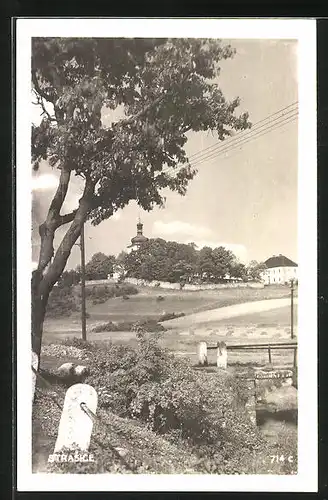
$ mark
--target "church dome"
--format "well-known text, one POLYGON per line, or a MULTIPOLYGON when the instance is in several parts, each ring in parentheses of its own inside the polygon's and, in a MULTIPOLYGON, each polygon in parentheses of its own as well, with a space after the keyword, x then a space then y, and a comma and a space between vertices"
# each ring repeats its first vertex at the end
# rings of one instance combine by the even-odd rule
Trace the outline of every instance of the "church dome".
POLYGON ((137 235, 131 239, 131 242, 134 246, 134 244, 143 243, 147 242, 148 240, 148 238, 141 234, 142 235, 137 235))
POLYGON ((143 235, 143 225, 139 218, 139 221, 137 225, 137 234, 131 240, 131 246, 139 246, 149 241, 149 239, 143 235))

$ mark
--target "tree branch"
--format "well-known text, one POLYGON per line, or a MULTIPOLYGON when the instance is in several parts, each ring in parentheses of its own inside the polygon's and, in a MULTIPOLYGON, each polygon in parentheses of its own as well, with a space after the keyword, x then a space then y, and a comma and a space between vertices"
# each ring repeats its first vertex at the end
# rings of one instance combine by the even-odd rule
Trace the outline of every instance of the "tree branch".
POLYGON ((167 96, 167 92, 163 94, 157 98, 151 103, 141 110, 136 114, 130 117, 131 118, 124 119, 118 122, 118 124, 125 125, 127 125, 133 123, 133 122, 141 117, 158 104, 167 96))
POLYGON ((58 188, 53 198, 49 208, 47 219, 50 222, 57 219, 58 217, 67 193, 71 174, 71 171, 64 165, 62 165, 58 188))
POLYGON ((57 219, 57 221, 56 228, 61 227, 61 226, 73 221, 77 212, 77 209, 76 209, 71 212, 63 215, 60 215, 57 219))
POLYGON ((73 246, 80 235, 82 227, 90 210, 90 203, 94 191, 95 181, 86 180, 83 194, 79 201, 79 205, 78 209, 70 214, 65 215, 72 217, 72 222, 61 242, 47 271, 47 272, 43 279, 47 282, 50 288, 51 288, 58 279, 63 271, 65 267, 73 246))
POLYGON ((41 106, 43 111, 41 115, 46 114, 49 120, 55 122, 57 121, 55 117, 52 117, 46 109, 44 104, 43 99, 37 92, 34 88, 34 92, 37 99, 37 102, 32 104, 41 106))
POLYGON ((45 91, 41 89, 39 83, 37 79, 36 72, 32 70, 32 81, 34 85, 35 89, 39 95, 47 101, 53 103, 54 103, 54 99, 52 99, 50 95, 45 92, 45 91))

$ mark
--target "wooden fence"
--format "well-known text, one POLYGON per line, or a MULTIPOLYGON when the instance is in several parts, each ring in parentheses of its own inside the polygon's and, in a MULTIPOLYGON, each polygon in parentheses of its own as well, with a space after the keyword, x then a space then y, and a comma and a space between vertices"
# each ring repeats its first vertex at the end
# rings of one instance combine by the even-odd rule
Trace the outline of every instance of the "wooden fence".
POLYGON ((297 364, 297 342, 273 343, 251 344, 244 344, 226 345, 225 342, 219 342, 215 345, 208 345, 204 340, 198 343, 198 364, 202 366, 208 365, 207 350, 217 350, 217 366, 226 369, 228 364, 228 351, 248 351, 267 350, 269 363, 272 364, 272 351, 277 350, 294 350, 293 367, 296 368, 297 364))

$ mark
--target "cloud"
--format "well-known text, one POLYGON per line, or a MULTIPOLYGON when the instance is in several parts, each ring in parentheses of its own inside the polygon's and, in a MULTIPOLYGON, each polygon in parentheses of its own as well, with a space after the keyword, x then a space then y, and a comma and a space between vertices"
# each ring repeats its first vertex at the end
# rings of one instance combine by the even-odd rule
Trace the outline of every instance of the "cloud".
POLYGON ((33 176, 32 181, 32 189, 33 191, 44 190, 54 190, 58 185, 58 177, 53 174, 47 173, 45 174, 44 174, 33 176))
POLYGON ((164 222, 159 220, 154 222, 152 230, 153 235, 160 236, 173 236, 195 238, 204 238, 212 236, 212 231, 208 228, 203 226, 199 226, 177 220, 169 222, 164 222))

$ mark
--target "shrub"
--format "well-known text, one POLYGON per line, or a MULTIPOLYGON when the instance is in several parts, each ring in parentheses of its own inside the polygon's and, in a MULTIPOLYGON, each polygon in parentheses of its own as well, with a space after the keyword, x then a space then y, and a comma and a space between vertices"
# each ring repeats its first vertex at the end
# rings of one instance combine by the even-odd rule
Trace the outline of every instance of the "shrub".
POLYGON ((97 333, 103 332, 107 332, 132 331, 138 326, 145 328, 149 333, 166 331, 166 328, 155 320, 151 319, 147 319, 136 323, 134 322, 125 322, 115 323, 111 321, 95 326, 91 331, 97 333))
POLYGON ((181 312, 182 313, 177 313, 173 312, 171 313, 164 313, 159 319, 159 321, 164 322, 162 321, 167 321, 173 319, 185 316, 185 313, 181 312))
MULTIPOLYGON (((198 461, 193 472, 223 474, 253 474, 266 473, 287 474, 296 473, 296 437, 278 433, 276 443, 269 443, 264 440, 256 427, 251 424, 245 410, 245 382, 228 373, 208 373, 193 370, 187 360, 178 358, 160 346, 158 334, 148 335, 141 326, 136 326, 137 348, 126 345, 108 345, 74 339, 64 343, 87 349, 90 371, 85 381, 97 389, 99 407, 96 414, 107 420, 109 425, 106 435, 111 432, 112 422, 117 427, 119 417, 134 419, 144 424, 142 439, 138 425, 132 426, 133 420, 120 421, 121 430, 116 435, 120 436, 128 428, 131 435, 126 437, 130 445, 129 458, 134 455, 135 446, 133 440, 136 433, 147 458, 144 464, 139 464, 135 471, 141 473, 146 471, 149 451, 148 443, 153 442, 155 446, 153 453, 156 457, 156 434, 166 439, 168 449, 173 440, 177 450, 184 449, 198 461), (294 463, 270 464, 270 456, 275 454, 294 455, 294 463)), ((106 450, 106 460, 77 469, 65 464, 52 466, 53 472, 126 472, 106 450)), ((55 439, 57 425, 53 425, 53 409, 47 413, 42 405, 42 413, 44 430, 55 439)), ((99 436, 96 422, 93 434, 103 443, 107 438, 99 436)), ((95 443, 92 437, 90 452, 94 449, 95 443)), ((56 407, 56 418, 61 417, 56 407)), ((97 455, 102 456, 101 449, 97 455)))
POLYGON ((92 328, 92 332, 97 333, 113 331, 118 331, 118 325, 110 321, 108 322, 103 324, 97 325, 96 326, 92 328))
POLYGON ((162 301, 166 299, 162 296, 160 295, 158 296, 157 296, 156 300, 158 301, 162 301))
POLYGON ((94 352, 91 360, 92 374, 85 380, 98 389, 102 387, 100 404, 123 416, 136 418, 146 423, 153 430, 163 434, 177 429, 183 438, 190 440, 195 444, 199 443, 216 444, 220 441, 232 441, 238 446, 256 449, 259 444, 259 434, 249 421, 240 396, 241 391, 237 386, 240 382, 230 375, 210 378, 206 374, 194 371, 186 360, 177 358, 159 345, 157 336, 150 336, 141 332, 138 341, 138 347, 118 346, 102 347, 94 352))
POLYGON ((46 313, 46 317, 54 317, 69 316, 73 311, 77 311, 78 309, 73 293, 72 286, 55 286, 51 292, 49 296, 46 313))
POLYGON ((86 297, 91 300, 94 305, 103 303, 110 299, 110 298, 117 297, 129 298, 128 295, 134 295, 138 293, 138 289, 131 285, 122 284, 120 285, 116 284, 115 286, 99 285, 95 285, 91 287, 86 287, 86 297))

